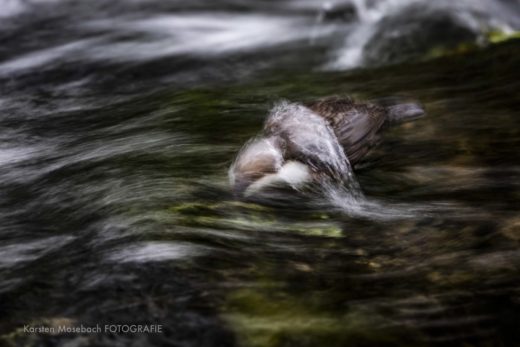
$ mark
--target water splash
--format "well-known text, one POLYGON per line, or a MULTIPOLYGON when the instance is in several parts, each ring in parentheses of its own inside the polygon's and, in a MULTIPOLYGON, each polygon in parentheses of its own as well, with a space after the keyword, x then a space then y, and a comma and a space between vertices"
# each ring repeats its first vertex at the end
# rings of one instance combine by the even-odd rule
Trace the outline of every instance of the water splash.
POLYGON ((409 219, 442 217, 448 219, 454 219, 479 218, 489 217, 487 212, 472 208, 467 207, 457 203, 446 201, 441 201, 425 203, 408 203, 388 200, 376 199, 366 196, 362 191, 358 183, 354 180, 349 186, 326 185, 322 187, 322 199, 317 201, 316 205, 323 209, 332 208, 341 214, 354 218, 359 218, 374 221, 393 221, 409 219))

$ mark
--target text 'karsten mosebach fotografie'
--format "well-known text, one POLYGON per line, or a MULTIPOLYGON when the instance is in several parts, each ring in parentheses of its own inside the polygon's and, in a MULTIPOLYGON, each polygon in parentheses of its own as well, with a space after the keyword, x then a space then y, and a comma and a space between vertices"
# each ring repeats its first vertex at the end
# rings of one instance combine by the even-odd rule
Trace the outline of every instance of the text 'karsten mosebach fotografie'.
POLYGON ((107 324, 103 325, 97 324, 86 326, 87 325, 72 326, 68 325, 48 326, 38 326, 24 325, 23 329, 24 333, 52 334, 50 335, 59 334, 82 334, 105 333, 163 333, 163 326, 159 324, 142 325, 140 324, 107 324))

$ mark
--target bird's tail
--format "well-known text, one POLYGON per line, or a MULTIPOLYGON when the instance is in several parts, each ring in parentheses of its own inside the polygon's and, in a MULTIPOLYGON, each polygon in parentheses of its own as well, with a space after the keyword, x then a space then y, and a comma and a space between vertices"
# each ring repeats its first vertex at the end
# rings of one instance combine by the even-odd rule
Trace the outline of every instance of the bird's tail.
POLYGON ((380 98, 372 100, 373 103, 382 107, 386 110, 386 117, 385 124, 386 126, 399 124, 417 119, 427 115, 422 105, 418 102, 405 96, 389 96, 391 97, 380 98))
POLYGON ((389 125, 399 124, 405 122, 412 121, 418 118, 425 116, 425 112, 422 106, 418 103, 414 102, 408 103, 402 103, 390 106, 386 106, 387 114, 386 123, 389 125))

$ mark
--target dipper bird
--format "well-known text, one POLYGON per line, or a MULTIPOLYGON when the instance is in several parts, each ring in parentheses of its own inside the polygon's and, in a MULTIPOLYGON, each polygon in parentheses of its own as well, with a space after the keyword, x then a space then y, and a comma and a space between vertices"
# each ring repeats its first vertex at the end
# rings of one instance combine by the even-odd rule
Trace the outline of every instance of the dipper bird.
POLYGON ((352 181, 352 166, 359 162, 378 141, 380 132, 388 126, 415 119, 424 115, 424 109, 417 103, 401 103, 388 106, 367 102, 358 102, 351 98, 333 96, 302 104, 286 102, 281 102, 272 109, 260 134, 246 143, 229 169, 230 185, 237 196, 250 196, 267 188, 279 186, 287 186, 297 189, 310 183, 321 183, 325 182, 344 183, 352 181))

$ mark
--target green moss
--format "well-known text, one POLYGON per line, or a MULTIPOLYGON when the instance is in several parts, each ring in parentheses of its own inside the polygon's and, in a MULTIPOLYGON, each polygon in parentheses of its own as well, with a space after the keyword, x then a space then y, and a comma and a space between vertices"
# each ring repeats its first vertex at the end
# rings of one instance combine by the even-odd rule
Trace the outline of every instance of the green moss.
POLYGON ((257 204, 234 201, 225 201, 218 203, 208 204, 193 202, 183 202, 168 209, 179 224, 187 226, 206 227, 247 231, 286 232, 310 236, 333 237, 342 237, 343 233, 341 228, 331 222, 327 222, 328 216, 322 213, 316 214, 311 214, 308 221, 297 221, 292 224, 278 218, 276 212, 268 208, 257 204))
POLYGON ((225 202, 213 203, 208 203, 210 204, 195 202, 183 202, 169 208, 170 212, 185 214, 201 214, 202 212, 211 213, 216 213, 227 210, 233 209, 237 209, 253 211, 265 212, 269 212, 271 210, 267 207, 256 204, 237 201, 223 201, 225 202))
POLYGON ((333 226, 311 227, 302 227, 295 230, 297 232, 304 235, 314 236, 335 237, 342 237, 343 235, 343 231, 338 227, 331 225, 333 226))
POLYGON ((490 42, 495 44, 515 39, 520 39, 520 33, 519 31, 515 31, 507 33, 503 31, 499 30, 492 30, 487 33, 487 40, 490 42))
POLYGON ((437 46, 429 50, 425 56, 425 60, 433 59, 445 56, 455 55, 460 54, 464 54, 478 49, 478 46, 476 44, 469 42, 459 44, 455 47, 449 47, 451 48, 441 46, 437 46))
POLYGON ((419 346, 417 336, 413 333, 401 328, 389 328, 385 321, 380 315, 373 311, 358 309, 351 309, 341 316, 323 312, 307 300, 300 300, 283 295, 271 295, 252 289, 243 289, 235 292, 228 297, 228 312, 223 316, 239 336, 243 345, 250 347, 305 346, 346 346, 350 345, 361 346, 419 346))

